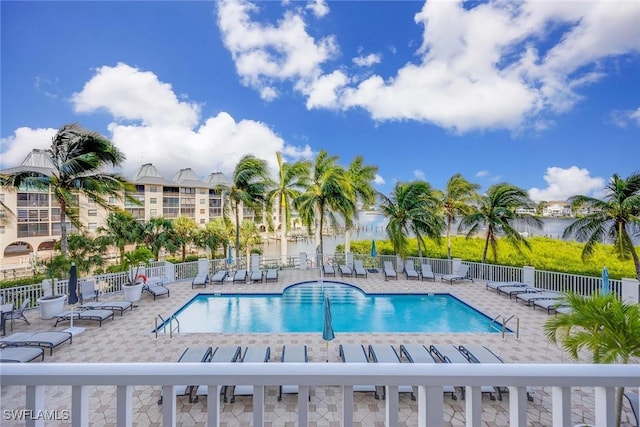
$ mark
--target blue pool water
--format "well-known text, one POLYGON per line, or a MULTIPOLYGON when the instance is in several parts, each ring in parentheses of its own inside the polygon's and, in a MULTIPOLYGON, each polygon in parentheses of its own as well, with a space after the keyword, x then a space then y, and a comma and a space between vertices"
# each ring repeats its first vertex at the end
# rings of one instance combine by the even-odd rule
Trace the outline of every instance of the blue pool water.
POLYGON ((490 327, 491 319, 453 296, 446 294, 366 294, 354 287, 336 282, 309 282, 290 286, 281 294, 253 295, 239 294, 199 294, 176 312, 181 332, 262 333, 282 333, 321 332, 323 325, 323 307, 324 295, 328 296, 331 302, 332 324, 336 333, 357 332, 411 332, 415 333, 428 332, 433 333, 454 332, 497 332, 490 327))

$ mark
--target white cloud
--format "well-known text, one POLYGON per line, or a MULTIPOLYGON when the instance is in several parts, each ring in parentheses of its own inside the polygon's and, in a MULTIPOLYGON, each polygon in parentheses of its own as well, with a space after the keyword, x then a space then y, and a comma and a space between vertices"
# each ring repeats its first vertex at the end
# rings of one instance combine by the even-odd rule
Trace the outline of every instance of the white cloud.
POLYGON ((352 59, 353 63, 360 67, 369 67, 375 64, 381 63, 381 59, 380 55, 374 54, 370 54, 365 56, 359 56, 352 59))
POLYGON ((476 173, 475 176, 479 178, 486 177, 490 175, 490 172, 486 170, 481 170, 476 173))
POLYGON ((328 14, 329 12, 329 8, 324 0, 313 0, 307 4, 306 8, 312 10, 313 13, 316 17, 321 18, 328 14))
MULTIPOLYGON (((244 1, 235 1, 223 0, 218 3, 218 22, 224 44, 231 53, 242 83, 257 90, 265 100, 272 100, 277 94, 274 84, 283 81, 290 81, 301 88, 305 87, 320 75, 320 65, 336 54, 337 50, 333 36, 316 40, 307 33, 303 15, 296 11, 288 11, 277 25, 261 24, 250 20, 250 14, 258 10, 257 5, 244 1)), ((315 2, 314 10, 322 9, 323 2, 315 2)))
MULTIPOLYGON (((84 86, 83 90, 73 95, 72 100, 75 110, 89 114, 98 111, 106 111, 115 118, 108 126, 110 140, 127 156, 122 173, 127 177, 131 177, 142 163, 153 163, 165 178, 171 179, 179 169, 190 167, 202 178, 214 171, 220 171, 229 176, 242 156, 249 153, 266 160, 274 172, 277 166, 275 152, 281 151, 291 158, 310 158, 313 154, 308 144, 301 147, 288 145, 264 123, 246 119, 236 119, 224 111, 215 116, 201 119, 196 104, 179 101, 169 84, 161 82, 153 72, 139 70, 124 63, 113 67, 106 66, 98 68, 95 74, 84 86)), ((18 165, 33 148, 48 148, 57 129, 40 129, 18 128, 14 135, 1 140, 2 167, 12 167, 18 165)))
POLYGON ((413 175, 416 179, 423 180, 425 179, 425 174, 422 170, 418 169, 417 169, 413 171, 413 175))
POLYGON ((635 110, 615 110, 611 112, 610 117, 610 122, 616 126, 622 128, 626 128, 630 126, 640 126, 640 107, 635 110))
POLYGON ((548 167, 544 179, 547 183, 547 187, 543 189, 533 187, 529 191, 529 195, 531 199, 537 202, 542 201, 563 201, 575 195, 586 195, 596 197, 603 190, 606 183, 604 179, 599 177, 591 177, 590 172, 586 169, 582 169, 572 165, 570 168, 565 169, 557 167, 548 167))
POLYGON ((50 148, 52 139, 58 129, 48 128, 33 129, 26 127, 20 127, 15 130, 14 134, 8 137, 0 139, 0 168, 4 169, 19 166, 29 153, 33 149, 45 149, 50 148))
POLYGON ((381 175, 377 174, 376 173, 374 180, 374 184, 378 185, 382 185, 385 184, 385 180, 384 179, 381 175))
POLYGON ((123 63, 118 63, 115 67, 105 66, 98 68, 95 75, 85 84, 81 92, 73 94, 72 101, 76 112, 85 113, 103 109, 118 119, 141 121, 144 126, 176 126, 193 127, 197 122, 200 108, 195 103, 181 102, 174 93, 170 84, 160 82, 155 74, 135 68, 123 63))
MULTIPOLYGON (((266 100, 264 87, 273 88, 275 82, 291 82, 294 88, 306 97, 307 108, 347 109, 358 108, 366 110, 374 120, 411 120, 430 123, 458 133, 488 129, 507 129, 517 133, 524 128, 543 130, 553 125, 550 116, 568 111, 582 99, 581 89, 607 77, 607 60, 612 57, 640 52, 640 40, 637 36, 637 24, 640 20, 640 3, 634 2, 600 2, 487 2, 467 7, 460 1, 427 1, 414 18, 416 24, 423 27, 421 45, 416 51, 417 61, 404 64, 388 80, 379 75, 360 76, 341 67, 339 83, 334 70, 322 70, 339 50, 332 34, 317 40, 307 32, 304 12, 287 11, 277 26, 263 25, 250 19, 249 14, 257 8, 249 2, 233 3, 224 1, 219 8, 219 21, 225 44, 231 52, 243 82, 257 90, 266 100)), ((352 59, 356 67, 369 66, 380 61, 380 57, 371 54, 352 59)))

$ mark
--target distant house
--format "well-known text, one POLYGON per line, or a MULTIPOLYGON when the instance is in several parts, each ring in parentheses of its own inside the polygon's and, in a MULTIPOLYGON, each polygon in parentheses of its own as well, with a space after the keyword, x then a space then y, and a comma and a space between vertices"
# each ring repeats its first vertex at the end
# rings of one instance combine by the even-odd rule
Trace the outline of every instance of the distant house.
POLYGON ((547 217, 570 217, 573 213, 570 204, 566 201, 548 201, 542 212, 542 216, 547 217))

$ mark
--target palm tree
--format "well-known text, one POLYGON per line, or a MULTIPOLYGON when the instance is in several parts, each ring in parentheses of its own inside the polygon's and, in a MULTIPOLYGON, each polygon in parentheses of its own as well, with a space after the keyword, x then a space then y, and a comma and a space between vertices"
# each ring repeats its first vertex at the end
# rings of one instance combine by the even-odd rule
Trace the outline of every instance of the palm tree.
MULTIPOLYGON (((569 293, 563 296, 563 302, 572 308, 569 313, 550 318, 544 325, 545 334, 550 341, 554 343, 560 342, 562 346, 570 355, 573 359, 578 360, 580 350, 585 349, 591 352, 593 363, 629 363, 632 359, 640 357, 640 305, 624 303, 613 294, 604 295, 597 293, 587 297, 573 293, 569 293)), ((624 389, 619 387, 616 398, 616 425, 620 426, 621 413, 624 389)))
POLYGON ((447 234, 447 256, 451 260, 451 227, 457 216, 463 216, 472 212, 473 208, 471 203, 478 199, 477 190, 481 187, 477 184, 469 183, 461 174, 455 174, 448 180, 445 191, 442 195, 441 203, 446 220, 447 234))
POLYGON ((239 259, 240 231, 241 222, 240 213, 240 204, 244 208, 248 208, 252 209, 258 218, 262 215, 262 211, 265 206, 267 193, 272 184, 268 171, 266 161, 257 158, 251 155, 245 155, 235 167, 232 181, 229 187, 219 189, 224 192, 233 206, 235 217, 235 227, 236 259, 239 259))
POLYGON ((60 128, 52 139, 51 148, 47 150, 52 166, 50 174, 37 171, 20 171, 3 176, 0 183, 5 186, 38 188, 50 191, 60 207, 61 251, 63 256, 67 255, 68 248, 67 225, 67 217, 74 226, 81 229, 78 194, 83 194, 98 205, 108 210, 116 208, 108 202, 108 196, 120 198, 126 197, 125 192, 132 188, 120 175, 103 172, 106 168, 119 166, 126 158, 106 137, 94 132, 85 130, 76 124, 67 124, 60 128))
POLYGON ((104 256, 106 248, 99 238, 94 239, 84 234, 71 234, 68 239, 68 258, 76 263, 78 274, 85 273, 90 274, 94 267, 101 267, 105 265, 106 261, 104 256))
POLYGON ((203 229, 200 229, 196 236, 196 241, 199 246, 209 248, 213 259, 215 258, 215 254, 218 247, 226 248, 233 234, 233 226, 230 220, 220 217, 210 220, 203 229))
POLYGON ((386 227, 387 234, 393 245, 395 253, 403 257, 408 256, 408 234, 416 235, 418 246, 418 256, 422 258, 422 246, 424 246, 424 237, 429 237, 439 241, 444 225, 441 216, 437 214, 438 201, 430 185, 422 180, 408 183, 397 183, 390 197, 379 194, 381 201, 380 206, 382 214, 388 218, 388 223, 386 227))
POLYGON ((279 207, 280 235, 280 244, 281 262, 285 265, 287 254, 287 231, 290 221, 292 204, 300 195, 303 190, 309 186, 309 177, 312 164, 310 161, 301 161, 293 163, 287 163, 283 162, 281 153, 277 151, 276 155, 278 164, 278 178, 273 189, 269 193, 267 197, 270 204, 276 202, 279 207))
POLYGON ((258 229, 258 228, 254 222, 246 220, 243 220, 240 229, 240 246, 245 249, 246 253, 247 264, 250 257, 250 252, 253 247, 262 243, 262 238, 258 229))
POLYGON ((637 235, 640 224, 640 173, 635 173, 624 179, 614 174, 605 189, 605 199, 602 200, 582 195, 575 196, 571 198, 573 206, 589 207, 590 213, 574 222, 566 228, 563 234, 564 238, 574 235, 580 241, 586 241, 581 257, 586 261, 592 256, 597 244, 607 237, 613 241, 615 252, 620 259, 627 259, 632 258, 636 269, 636 276, 640 281, 640 260, 631 238, 634 229, 637 235))
POLYGON ((172 253, 178 249, 179 239, 173 227, 173 223, 169 220, 164 218, 159 217, 157 218, 152 218, 143 225, 142 240, 151 251, 156 261, 158 261, 160 251, 164 248, 172 253))
POLYGON ((99 238, 103 244, 115 246, 119 252, 119 259, 122 264, 124 257, 126 245, 135 243, 141 238, 141 225, 129 212, 119 209, 110 213, 107 218, 104 226, 99 227, 97 230, 101 235, 99 238))
POLYGON ((530 244, 514 227, 515 223, 523 223, 538 229, 542 228, 542 222, 530 214, 518 212, 518 208, 528 208, 534 206, 524 189, 505 183, 491 185, 486 194, 479 198, 479 207, 471 213, 464 216, 459 227, 469 227, 467 238, 474 236, 484 227, 486 227, 485 242, 482 259, 482 263, 486 262, 488 251, 490 247, 495 262, 497 258, 497 249, 498 237, 502 235, 514 248, 518 253, 522 253, 520 245, 524 245, 529 250, 530 244))
POLYGON ((310 184, 304 193, 297 200, 296 205, 305 224, 310 228, 313 223, 316 248, 316 256, 321 256, 323 252, 323 238, 322 233, 326 215, 333 226, 337 226, 339 217, 344 218, 348 227, 351 214, 355 209, 355 199, 350 181, 344 168, 338 164, 338 156, 329 156, 326 150, 321 150, 316 157, 312 172, 310 184))
POLYGON ((178 216, 173 222, 173 227, 179 242, 181 249, 182 262, 185 262, 186 256, 186 247, 190 242, 194 241, 195 235, 198 229, 198 227, 194 219, 189 217, 183 216, 178 216))
MULTIPOLYGON (((378 166, 368 166, 364 165, 364 160, 362 156, 356 156, 347 169, 347 176, 351 184, 357 202, 361 202, 362 206, 367 207, 374 204, 376 200, 376 192, 373 187, 372 183, 378 170, 378 166)), ((351 231, 351 227, 345 227, 345 253, 350 252, 351 231)), ((357 204, 352 214, 357 219, 357 204)))

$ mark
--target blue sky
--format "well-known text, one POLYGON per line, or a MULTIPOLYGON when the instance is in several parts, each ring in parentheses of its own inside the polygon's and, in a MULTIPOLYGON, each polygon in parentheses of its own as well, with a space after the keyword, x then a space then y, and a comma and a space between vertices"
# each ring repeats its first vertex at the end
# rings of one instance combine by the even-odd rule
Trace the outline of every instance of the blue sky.
POLYGON ((154 163, 165 177, 172 178, 180 168, 192 168, 201 178, 217 170, 229 175, 242 155, 251 153, 275 165, 275 152, 281 150, 289 160, 313 157, 321 148, 339 157, 344 166, 360 153, 368 164, 379 166, 376 189, 388 194, 396 182, 424 179, 440 190, 456 172, 485 189, 496 182, 508 182, 528 190, 533 200, 562 200, 574 194, 598 195, 612 173, 627 176, 640 168, 640 3, 636 1, 512 2, 399 1, 177 2, 151 1, 129 2, 1 2, 1 122, 0 169, 18 165, 32 148, 46 148, 57 127, 73 121, 107 136, 128 156, 121 173, 130 178, 141 163, 154 163))

